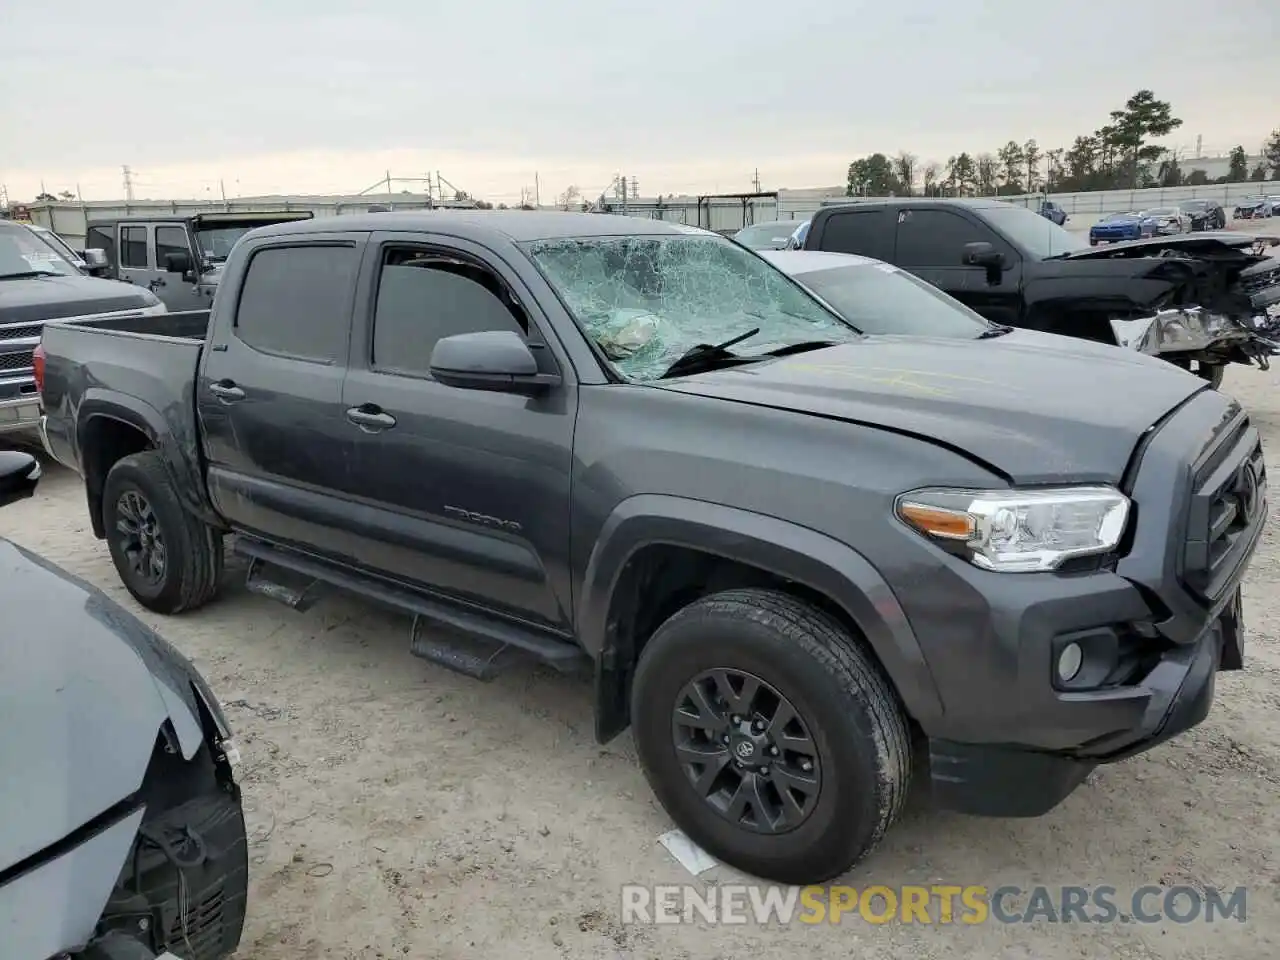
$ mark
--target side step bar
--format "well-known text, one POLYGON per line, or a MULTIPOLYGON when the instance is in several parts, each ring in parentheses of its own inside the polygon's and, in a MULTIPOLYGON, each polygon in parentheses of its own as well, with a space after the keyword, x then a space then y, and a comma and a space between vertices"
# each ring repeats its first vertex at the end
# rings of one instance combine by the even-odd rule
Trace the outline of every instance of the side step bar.
POLYGON ((278 600, 297 610, 305 610, 316 601, 320 586, 331 585, 412 615, 411 652, 417 656, 480 680, 489 681, 508 667, 531 660, 541 661, 566 674, 580 671, 588 659, 582 649, 568 641, 530 627, 491 618, 457 605, 427 597, 404 588, 369 578, 254 539, 236 536, 233 552, 251 559, 246 581, 247 590, 278 600))

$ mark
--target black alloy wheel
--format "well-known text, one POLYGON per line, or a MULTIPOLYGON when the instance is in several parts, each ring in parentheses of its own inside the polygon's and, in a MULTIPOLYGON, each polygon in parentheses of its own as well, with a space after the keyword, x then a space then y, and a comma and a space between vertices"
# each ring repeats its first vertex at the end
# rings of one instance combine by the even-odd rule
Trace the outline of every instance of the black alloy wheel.
POLYGON ((913 746, 907 715, 890 681, 864 641, 833 616, 802 599, 764 587, 738 587, 706 595, 671 615, 646 642, 633 675, 630 715, 638 756, 658 800, 683 832, 710 855, 749 874, 781 883, 819 883, 843 872, 873 849, 900 812, 910 785, 913 746))
POLYGON ((818 750, 805 721, 794 704, 764 680, 748 672, 723 667, 703 672, 683 687, 672 714, 673 746, 692 787, 712 809, 735 825, 760 833, 782 833, 799 827, 813 811, 822 787, 822 769, 818 750))
POLYGON ((147 450, 121 458, 109 470, 102 487, 101 522, 114 566, 123 584, 141 605, 158 613, 172 614, 203 605, 216 594, 223 572, 222 534, 184 507, 160 450, 147 450))
POLYGON ((167 549, 158 519, 149 501, 137 490, 126 490, 118 498, 115 509, 116 529, 110 534, 118 539, 118 548, 127 561, 131 570, 140 582, 153 586, 160 584, 164 579, 167 563, 167 549))

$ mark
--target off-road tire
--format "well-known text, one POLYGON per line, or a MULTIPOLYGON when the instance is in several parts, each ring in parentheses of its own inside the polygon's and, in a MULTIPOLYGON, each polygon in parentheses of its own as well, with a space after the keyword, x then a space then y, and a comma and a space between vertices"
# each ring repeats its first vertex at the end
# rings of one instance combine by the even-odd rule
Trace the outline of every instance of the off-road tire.
POLYGON ((105 481, 102 501, 103 523, 111 556, 122 582, 136 600, 147 609, 164 614, 175 614, 202 606, 216 595, 222 579, 224 554, 221 534, 185 509, 178 500, 158 451, 148 450, 125 457, 113 465, 105 481), (153 510, 165 548, 165 570, 159 582, 151 583, 136 575, 130 565, 117 532, 120 498, 129 491, 139 493, 153 510))
POLYGON ((723 862, 757 876, 789 884, 820 883, 842 873, 871 852, 900 813, 909 789, 912 767, 912 744, 906 714, 891 684, 872 655, 840 623, 812 605, 776 590, 732 589, 702 598, 675 613, 657 629, 642 651, 633 681, 631 708, 633 734, 647 779, 668 814, 694 842, 723 862), (748 672, 772 686, 798 709, 820 753, 822 780, 811 813, 789 832, 765 834, 737 825, 716 810, 695 790, 677 757, 673 733, 673 712, 684 687, 702 672, 719 668, 748 672))

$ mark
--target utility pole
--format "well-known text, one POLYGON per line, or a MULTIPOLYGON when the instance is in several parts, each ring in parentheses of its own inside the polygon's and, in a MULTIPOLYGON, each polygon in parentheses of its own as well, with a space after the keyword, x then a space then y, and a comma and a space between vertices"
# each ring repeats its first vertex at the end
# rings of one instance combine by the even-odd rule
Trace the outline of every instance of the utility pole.
POLYGON ((123 179, 123 183, 126 201, 131 203, 134 199, 134 192, 133 173, 131 169, 128 165, 122 165, 123 179))
POLYGON ((628 214, 628 185, 626 177, 620 175, 619 180, 620 184, 622 212, 624 216, 628 214))
POLYGON ((761 183, 758 168, 755 169, 753 183, 755 192, 758 193, 762 192, 761 187, 761 183))
POLYGON ((534 206, 540 208, 540 193, 539 176, 537 171, 535 171, 534 203, 534 206))
POLYGON ((224 180, 220 178, 219 182, 221 198, 223 204, 226 205, 227 199, 225 189, 225 184, 224 180))
POLYGON ((386 172, 386 184, 389 201, 393 200, 392 181, 389 169, 386 172))

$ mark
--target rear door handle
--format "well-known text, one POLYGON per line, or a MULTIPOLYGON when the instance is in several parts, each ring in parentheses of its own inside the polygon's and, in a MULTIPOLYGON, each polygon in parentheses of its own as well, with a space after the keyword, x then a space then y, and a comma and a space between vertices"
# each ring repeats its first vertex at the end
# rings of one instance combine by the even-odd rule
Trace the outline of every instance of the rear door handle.
POLYGON ((351 422, 367 432, 377 432, 394 427, 397 422, 394 417, 372 404, 365 404, 360 406, 349 408, 346 412, 347 419, 351 422))
POLYGON ((233 403, 245 399, 246 395, 245 391, 237 386, 233 381, 225 380, 210 383, 209 391, 223 403, 233 403))

